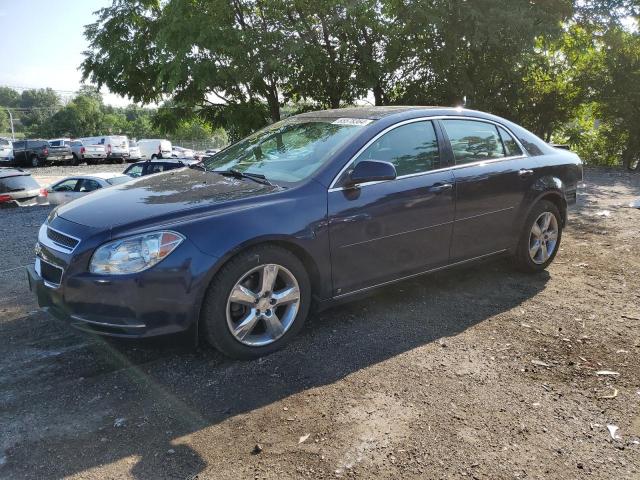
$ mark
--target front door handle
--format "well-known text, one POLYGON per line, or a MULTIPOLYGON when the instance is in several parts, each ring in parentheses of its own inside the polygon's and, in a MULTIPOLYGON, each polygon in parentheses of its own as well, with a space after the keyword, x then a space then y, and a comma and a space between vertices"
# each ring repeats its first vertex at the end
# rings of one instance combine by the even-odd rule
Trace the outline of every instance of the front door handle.
POLYGON ((453 188, 453 184, 449 183, 439 183, 430 187, 428 190, 433 193, 439 194, 446 191, 450 190, 453 188))
POLYGON ((523 178, 529 177, 529 176, 533 175, 534 171, 531 169, 521 169, 520 171, 519 169, 518 175, 523 178))

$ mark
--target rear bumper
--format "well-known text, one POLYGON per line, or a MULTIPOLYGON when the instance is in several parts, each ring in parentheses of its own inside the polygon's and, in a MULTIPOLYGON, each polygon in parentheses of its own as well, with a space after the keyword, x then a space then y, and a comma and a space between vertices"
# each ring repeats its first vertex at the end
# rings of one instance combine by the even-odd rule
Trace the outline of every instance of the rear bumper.
POLYGON ((85 153, 81 155, 82 160, 83 159, 105 159, 106 157, 106 153, 85 153))

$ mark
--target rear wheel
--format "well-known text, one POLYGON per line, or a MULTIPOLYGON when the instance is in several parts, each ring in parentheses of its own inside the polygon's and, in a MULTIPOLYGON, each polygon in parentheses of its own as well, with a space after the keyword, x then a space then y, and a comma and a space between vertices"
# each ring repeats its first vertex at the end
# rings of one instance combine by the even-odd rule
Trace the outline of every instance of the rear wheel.
POLYGON ((73 157, 71 162, 73 166, 78 166, 80 163, 79 159, 75 153, 74 152, 73 157))
POLYGON ((521 271, 533 273, 544 270, 554 259, 559 249, 562 233, 562 222, 560 213, 556 205, 549 201, 542 200, 534 206, 527 219, 514 256, 517 266, 521 271))
POLYGON ((227 356, 243 359, 257 358, 273 352, 283 347, 302 327, 308 313, 311 296, 309 277, 301 261, 289 251, 276 246, 269 245, 254 248, 240 254, 223 266, 210 285, 203 306, 201 320, 206 340, 227 356))
POLYGON ((42 161, 37 155, 33 155, 30 159, 30 163, 32 167, 39 167, 42 165, 42 161))

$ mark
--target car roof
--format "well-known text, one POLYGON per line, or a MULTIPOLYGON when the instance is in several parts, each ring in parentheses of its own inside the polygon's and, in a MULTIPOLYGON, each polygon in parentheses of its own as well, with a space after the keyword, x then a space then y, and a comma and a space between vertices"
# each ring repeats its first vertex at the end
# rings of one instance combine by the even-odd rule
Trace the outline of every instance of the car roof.
POLYGON ((366 119, 373 120, 378 120, 390 115, 416 110, 431 110, 442 109, 445 107, 427 106, 364 106, 360 107, 353 107, 316 111, 308 112, 296 115, 295 118, 325 118, 329 119, 348 118, 366 119))
POLYGON ((18 168, 4 167, 0 167, 0 178, 5 178, 17 176, 29 176, 31 175, 29 171, 26 171, 18 168))
POLYGON ((116 172, 96 172, 98 173, 93 173, 89 175, 71 175, 59 180, 54 183, 59 183, 71 179, 91 179, 106 180, 117 177, 122 177, 127 175, 116 172))
POLYGON ((426 106, 363 106, 361 107, 352 107, 308 112, 296 115, 289 118, 304 119, 330 119, 335 120, 341 118, 363 119, 375 121, 392 116, 410 117, 419 116, 448 116, 452 115, 471 116, 488 119, 497 118, 492 115, 484 112, 458 107, 426 106))
POLYGON ((146 164, 156 164, 161 163, 180 164, 180 163, 184 164, 183 159, 173 158, 167 158, 165 159, 153 159, 145 160, 133 163, 131 166, 141 164, 139 165, 146 164))

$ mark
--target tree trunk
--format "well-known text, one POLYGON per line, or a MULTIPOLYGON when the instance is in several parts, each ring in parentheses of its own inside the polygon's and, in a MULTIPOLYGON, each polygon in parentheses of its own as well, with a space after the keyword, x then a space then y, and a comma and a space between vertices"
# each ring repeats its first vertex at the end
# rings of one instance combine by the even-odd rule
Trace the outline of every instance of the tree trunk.
POLYGON ((267 100, 270 115, 273 122, 280 121, 281 118, 280 111, 279 99, 277 89, 275 82, 270 82, 268 89, 265 95, 267 100))
POLYGON ((378 106, 386 105, 387 101, 384 90, 379 81, 373 88, 373 92, 375 100, 375 105, 378 106))

